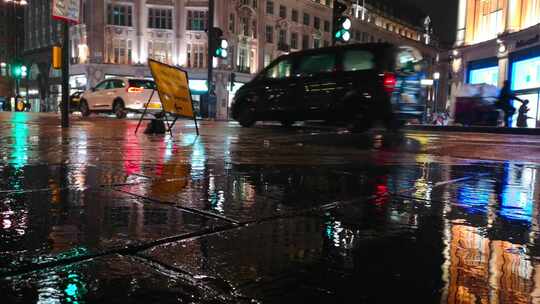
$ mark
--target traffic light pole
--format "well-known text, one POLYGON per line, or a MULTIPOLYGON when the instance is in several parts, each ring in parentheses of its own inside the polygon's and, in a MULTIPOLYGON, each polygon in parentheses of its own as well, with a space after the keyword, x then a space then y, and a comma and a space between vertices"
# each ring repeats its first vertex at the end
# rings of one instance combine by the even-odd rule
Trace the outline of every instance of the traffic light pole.
POLYGON ((214 24, 214 7, 215 5, 214 0, 208 0, 208 24, 207 28, 208 44, 208 65, 207 63, 208 70, 207 79, 208 87, 208 91, 206 101, 206 112, 209 117, 210 115, 210 99, 211 101, 210 95, 214 94, 213 79, 213 62, 214 54, 212 53, 212 49, 211 45, 212 41, 214 24))
POLYGON ((69 26, 68 21, 63 21, 63 31, 64 33, 62 51, 62 92, 61 123, 61 127, 65 128, 69 127, 69 49, 69 26))

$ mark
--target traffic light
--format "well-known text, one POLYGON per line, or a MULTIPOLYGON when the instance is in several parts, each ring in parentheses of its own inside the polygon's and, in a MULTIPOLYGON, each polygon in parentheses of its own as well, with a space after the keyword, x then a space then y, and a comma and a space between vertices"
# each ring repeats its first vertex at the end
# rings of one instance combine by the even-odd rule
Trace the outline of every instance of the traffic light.
POLYGON ((347 5, 335 0, 333 10, 333 38, 334 42, 339 41, 344 42, 348 42, 351 37, 350 31, 352 24, 351 19, 344 14, 347 9, 347 5))
POLYGON ((23 72, 22 65, 18 63, 13 63, 11 67, 11 76, 16 79, 20 79, 22 76, 23 72))
POLYGON ((24 65, 22 65, 21 68, 21 78, 25 79, 25 77, 26 79, 28 75, 28 71, 26 66, 24 65))
POLYGON ((223 36, 223 31, 219 28, 215 27, 211 29, 210 36, 210 42, 209 40, 210 47, 212 51, 212 55, 215 57, 224 59, 228 57, 228 42, 223 36))

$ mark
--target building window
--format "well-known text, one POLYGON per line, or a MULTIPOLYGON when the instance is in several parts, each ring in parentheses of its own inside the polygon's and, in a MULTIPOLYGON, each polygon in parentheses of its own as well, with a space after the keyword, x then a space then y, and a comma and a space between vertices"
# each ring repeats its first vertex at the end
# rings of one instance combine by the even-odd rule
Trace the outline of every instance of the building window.
POLYGON ((303 24, 309 26, 310 24, 310 15, 306 13, 304 13, 303 16, 303 24))
POLYGON ((249 5, 249 0, 242 0, 241 3, 243 5, 249 5))
POLYGON ((109 25, 126 26, 132 26, 132 5, 108 4, 107 8, 109 13, 107 14, 108 18, 107 20, 109 25))
POLYGON ((279 12, 279 16, 282 18, 287 18, 287 11, 285 6, 281 5, 280 4, 279 12))
POLYGON ((203 44, 187 44, 187 66, 190 68, 205 68, 205 56, 206 50, 203 44))
POLYGON ((279 36, 278 43, 282 45, 285 45, 286 43, 286 30, 280 30, 279 32, 279 36))
POLYGON ((169 64, 171 63, 172 55, 172 45, 170 42, 160 41, 149 41, 148 44, 148 58, 149 58, 165 63, 169 64))
MULTIPOLYGON (((80 23, 82 24, 86 24, 87 8, 86 1, 82 1, 81 5, 80 16, 80 23)), ((0 12, 0 16, 1 18, 1 14, 0 12)))
POLYGON ((293 9, 291 13, 291 17, 292 21, 297 22, 298 22, 298 11, 293 9))
MULTIPOLYGON (((0 76, 5 77, 7 77, 7 64, 5 63, 0 63, 0 76)), ((0 55, 3 55, 3 49, 0 53, 0 55)), ((3 59, 3 56, 2 57, 3 59)))
POLYGON ((314 17, 314 28, 318 30, 321 28, 321 19, 318 17, 314 17))
POLYGON ((292 49, 297 49, 298 47, 298 33, 291 33, 291 39, 290 44, 292 49))
POLYGON ((258 21, 254 20, 252 22, 252 37, 255 39, 257 39, 257 31, 258 33, 257 26, 257 22, 258 21))
POLYGON ((314 48, 320 48, 321 46, 321 40, 318 38, 314 38, 313 43, 314 41, 314 48))
POLYGON ((187 12, 187 30, 199 31, 203 31, 206 29, 207 25, 208 15, 206 11, 191 11, 191 10, 187 12))
POLYGON ((326 32, 330 32, 330 22, 327 20, 325 20, 324 23, 324 31, 326 32))
POLYGON ((309 36, 307 35, 303 35, 302 38, 302 49, 308 49, 309 47, 309 36))
POLYGON ((252 2, 252 6, 253 8, 257 8, 258 6, 258 0, 253 0, 252 2))
POLYGON ((477 32, 478 34, 476 39, 478 42, 488 40, 496 37, 500 33, 504 32, 505 24, 503 14, 504 1, 500 0, 484 0, 479 2, 480 8, 480 17, 479 24, 477 32))
POLYGON ((269 43, 273 43, 273 27, 268 25, 266 27, 266 33, 265 31, 266 37, 266 42, 269 43))
POLYGON ((272 59, 271 54, 266 53, 265 55, 264 53, 264 63, 263 61, 264 67, 266 67, 270 64, 272 59))
POLYGON ((274 2, 269 0, 267 0, 266 5, 266 13, 269 15, 273 15, 274 13, 274 2))
POLYGON ((132 41, 123 39, 112 39, 112 44, 109 44, 108 55, 108 63, 121 64, 132 64, 132 41))
POLYGON ((249 36, 249 19, 246 17, 242 17, 241 19, 241 23, 242 35, 247 36, 245 37, 249 36))
POLYGON ((244 48, 239 48, 239 54, 238 58, 237 69, 239 72, 248 73, 250 72, 249 61, 247 50, 244 48))
POLYGON ((229 30, 231 33, 235 33, 235 16, 234 14, 230 14, 229 19, 229 30))
POLYGON ((172 11, 171 9, 167 9, 149 8, 148 11, 148 28, 165 29, 172 29, 172 11))

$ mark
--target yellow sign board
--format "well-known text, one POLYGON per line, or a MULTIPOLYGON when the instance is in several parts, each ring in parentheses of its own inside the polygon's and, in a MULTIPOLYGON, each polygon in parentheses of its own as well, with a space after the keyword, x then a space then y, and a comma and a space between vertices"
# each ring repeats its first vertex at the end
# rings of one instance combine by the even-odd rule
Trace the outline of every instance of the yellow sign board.
POLYGON ((187 72, 176 67, 170 66, 154 60, 149 59, 149 66, 157 87, 158 93, 165 112, 187 117, 194 118, 193 104, 189 88, 187 72))

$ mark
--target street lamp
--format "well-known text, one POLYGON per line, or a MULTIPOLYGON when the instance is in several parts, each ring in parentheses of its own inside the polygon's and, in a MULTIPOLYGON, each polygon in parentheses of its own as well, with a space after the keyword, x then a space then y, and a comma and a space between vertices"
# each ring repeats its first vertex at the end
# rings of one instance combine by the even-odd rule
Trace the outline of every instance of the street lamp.
POLYGON ((434 93, 434 99, 433 104, 434 112, 437 112, 438 108, 438 97, 440 96, 439 93, 439 80, 441 75, 440 72, 434 72, 433 74, 434 84, 435 82, 434 93))

